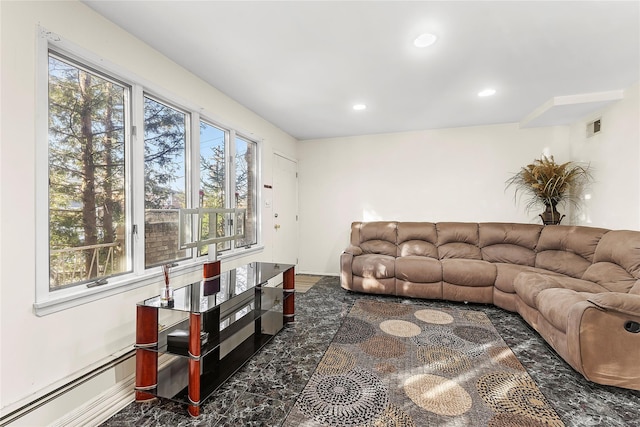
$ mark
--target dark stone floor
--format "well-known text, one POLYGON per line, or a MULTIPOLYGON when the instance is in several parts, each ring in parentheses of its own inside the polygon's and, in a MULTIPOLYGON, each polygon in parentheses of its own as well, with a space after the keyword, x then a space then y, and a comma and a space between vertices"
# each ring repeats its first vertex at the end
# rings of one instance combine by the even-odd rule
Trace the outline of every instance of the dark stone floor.
MULTIPOLYGON (((364 298, 413 303, 435 308, 454 305, 464 308, 464 304, 436 301, 406 299, 394 297, 357 294, 340 289, 338 277, 325 277, 305 294, 296 294, 296 323, 287 326, 251 360, 222 386, 201 408, 201 416, 192 419, 187 413, 185 406, 164 400, 141 404, 134 402, 101 425, 106 427, 141 426, 280 426, 313 372, 354 301, 359 298, 364 298)), ((598 385, 587 381, 567 364, 516 314, 489 305, 469 304, 468 308, 485 312, 567 426, 640 427, 640 392, 598 385)))

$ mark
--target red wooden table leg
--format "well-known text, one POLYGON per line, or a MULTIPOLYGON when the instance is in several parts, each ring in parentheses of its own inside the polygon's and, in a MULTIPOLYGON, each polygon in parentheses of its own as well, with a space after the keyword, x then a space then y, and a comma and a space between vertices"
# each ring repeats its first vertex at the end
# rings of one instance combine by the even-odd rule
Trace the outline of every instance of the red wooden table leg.
POLYGON ((190 403, 188 407, 188 411, 190 415, 196 417, 199 415, 200 403, 200 368, 201 342, 200 338, 201 322, 201 315, 198 313, 190 313, 189 340, 189 352, 192 357, 189 361, 189 371, 188 394, 190 403))
POLYGON ((295 311, 295 304, 294 300, 295 296, 295 267, 292 267, 283 273, 283 286, 285 302, 284 303, 283 322, 286 324, 294 321, 295 311))
POLYGON ((147 350, 139 347, 153 347, 157 346, 158 338, 158 309, 154 307, 141 306, 137 306, 136 317, 136 346, 138 346, 136 353, 136 369, 135 398, 137 402, 152 400, 156 397, 144 391, 149 390, 157 387, 157 367, 158 361, 156 352, 147 350))
POLYGON ((221 269, 221 264, 219 260, 211 262, 205 262, 203 265, 203 279, 210 279, 216 276, 220 275, 221 269))

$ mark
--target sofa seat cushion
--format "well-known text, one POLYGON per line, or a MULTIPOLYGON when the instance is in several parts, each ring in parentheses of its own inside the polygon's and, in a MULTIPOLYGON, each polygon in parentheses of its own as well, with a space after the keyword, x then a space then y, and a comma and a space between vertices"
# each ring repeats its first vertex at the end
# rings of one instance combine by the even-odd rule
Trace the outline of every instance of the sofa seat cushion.
POLYGON ((531 307, 538 308, 537 304, 537 300, 539 293, 547 289, 558 288, 568 289, 578 292, 586 292, 594 294, 608 291, 605 288, 595 283, 556 274, 550 274, 525 271, 517 275, 514 282, 514 289, 521 300, 531 307))
POLYGON ((434 258, 419 256, 404 256, 396 259, 395 266, 395 277, 401 280, 416 283, 433 283, 442 281, 442 266, 440 261, 434 258))
POLYGON ((442 260, 442 275, 443 281, 451 284, 464 286, 479 287, 493 286, 496 278, 496 268, 495 264, 481 260, 461 259, 454 258, 442 260))
POLYGON ((514 286, 515 279, 521 272, 529 272, 546 274, 551 275, 559 275, 559 273, 555 273, 529 266, 506 263, 496 263, 497 272, 495 286, 497 289, 503 292, 512 294, 516 292, 514 286))
POLYGON ((395 264, 396 258, 393 256, 378 254, 364 254, 353 258, 352 271, 354 275, 367 278, 385 279, 386 278, 395 278, 395 264))
POLYGON ((536 300, 537 309, 542 317, 543 317, 556 328, 564 333, 567 333, 567 328, 570 310, 573 305, 579 302, 586 301, 595 294, 584 292, 577 292, 571 289, 555 288, 549 288, 538 293, 536 300))

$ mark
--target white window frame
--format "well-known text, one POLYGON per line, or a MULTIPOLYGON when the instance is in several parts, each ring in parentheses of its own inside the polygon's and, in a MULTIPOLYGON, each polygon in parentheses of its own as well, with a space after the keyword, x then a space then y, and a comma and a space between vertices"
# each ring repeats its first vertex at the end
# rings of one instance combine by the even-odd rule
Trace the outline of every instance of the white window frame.
MULTIPOLYGON (((39 317, 140 287, 162 283, 161 266, 145 269, 144 250, 144 168, 142 164, 144 157, 144 120, 143 101, 145 95, 176 108, 189 115, 187 150, 185 154, 186 170, 190 172, 186 175, 188 197, 187 206, 198 206, 199 167, 193 167, 199 164, 200 136, 199 125, 201 120, 229 131, 230 148, 225 166, 228 170, 225 178, 227 185, 233 187, 236 183, 231 178, 235 152, 235 135, 237 131, 244 138, 257 144, 256 226, 258 243, 249 249, 233 247, 217 257, 222 260, 249 255, 263 250, 261 227, 261 189, 262 138, 246 137, 251 134, 218 119, 201 107, 194 105, 117 65, 64 39, 42 27, 37 27, 36 68, 35 217, 35 270, 36 282, 34 311, 39 317), (131 129, 127 130, 125 153, 126 163, 126 189, 131 193, 127 198, 128 225, 137 224, 137 234, 131 234, 132 272, 110 277, 107 284, 91 287, 82 284, 53 291, 49 289, 49 221, 48 182, 49 178, 48 157, 48 61, 50 49, 116 80, 124 81, 130 88, 130 119, 131 129)), ((173 277, 193 274, 200 271, 202 262, 208 259, 206 255, 197 258, 195 249, 188 259, 180 260, 172 270, 173 277)))

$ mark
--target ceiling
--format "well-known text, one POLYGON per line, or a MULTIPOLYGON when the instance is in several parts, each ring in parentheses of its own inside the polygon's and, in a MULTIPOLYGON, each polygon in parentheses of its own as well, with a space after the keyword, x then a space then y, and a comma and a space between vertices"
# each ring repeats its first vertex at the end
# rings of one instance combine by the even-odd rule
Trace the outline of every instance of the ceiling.
POLYGON ((617 99, 621 92, 640 80, 640 2, 577 1, 476 1, 472 2, 390 1, 117 1, 83 0, 84 3, 254 112, 300 140, 442 128, 521 122, 523 126, 540 126, 570 123, 617 99), (425 31, 438 37, 436 43, 427 48, 415 48, 412 40, 425 31), (494 96, 480 97, 476 94, 487 87, 497 90, 494 96), (367 104, 366 110, 354 111, 351 107, 357 103, 367 104), (556 103, 557 99, 574 101, 556 103))

